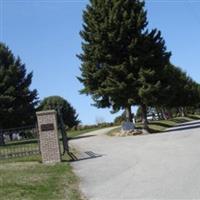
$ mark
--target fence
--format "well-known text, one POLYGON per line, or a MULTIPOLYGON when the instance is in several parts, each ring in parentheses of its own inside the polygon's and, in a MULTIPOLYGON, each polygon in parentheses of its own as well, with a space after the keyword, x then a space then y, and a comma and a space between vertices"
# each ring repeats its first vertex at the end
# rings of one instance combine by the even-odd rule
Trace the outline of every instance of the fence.
POLYGON ((17 157, 21 157, 40 154, 39 146, 38 133, 38 129, 34 126, 27 126, 25 127, 21 127, 17 128, 0 130, 0 160, 4 159, 17 157))

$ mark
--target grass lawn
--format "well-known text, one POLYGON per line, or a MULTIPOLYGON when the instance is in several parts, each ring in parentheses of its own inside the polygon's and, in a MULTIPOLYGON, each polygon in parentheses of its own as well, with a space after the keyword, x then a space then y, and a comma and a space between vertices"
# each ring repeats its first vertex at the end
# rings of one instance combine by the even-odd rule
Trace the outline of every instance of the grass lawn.
MULTIPOLYGON (((159 133, 163 132, 168 128, 173 127, 181 123, 188 122, 195 120, 200 120, 200 116, 194 115, 192 115, 188 117, 178 117, 173 119, 167 120, 154 121, 150 121, 149 124, 150 133, 159 133)), ((119 128, 114 129, 109 132, 108 135, 112 136, 113 135, 117 132, 121 131, 120 130, 120 126, 119 128)), ((142 124, 140 123, 136 123, 136 128, 142 128, 142 124)))
POLYGON ((80 194, 79 187, 78 188, 79 181, 74 174, 71 167, 68 162, 63 162, 58 164, 52 165, 44 165, 37 161, 35 161, 39 159, 35 156, 27 158, 15 159, 2 161, 0 164, 0 200, 44 200, 79 200, 83 199, 80 194))

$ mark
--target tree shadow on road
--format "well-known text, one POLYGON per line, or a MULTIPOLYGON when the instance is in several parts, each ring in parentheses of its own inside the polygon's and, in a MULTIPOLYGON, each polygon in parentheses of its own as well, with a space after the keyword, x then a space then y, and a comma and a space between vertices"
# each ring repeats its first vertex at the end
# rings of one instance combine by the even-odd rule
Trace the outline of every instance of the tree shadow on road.
POLYGON ((86 160, 98 158, 102 157, 104 155, 98 154, 97 154, 91 151, 88 151, 83 153, 86 154, 86 157, 84 154, 83 158, 82 156, 78 156, 81 158, 78 158, 74 153, 70 152, 68 152, 68 154, 71 159, 70 158, 69 162, 74 162, 86 160))
POLYGON ((151 125, 155 125, 168 128, 172 127, 172 125, 164 123, 165 122, 158 122, 154 121, 156 122, 150 122, 151 125))

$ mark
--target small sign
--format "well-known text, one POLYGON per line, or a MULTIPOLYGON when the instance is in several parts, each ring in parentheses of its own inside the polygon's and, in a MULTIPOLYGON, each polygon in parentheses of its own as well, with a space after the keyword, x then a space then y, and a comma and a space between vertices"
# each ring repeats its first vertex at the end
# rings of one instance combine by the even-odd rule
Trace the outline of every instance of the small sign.
POLYGON ((50 123, 52 124, 42 124, 41 126, 41 130, 42 132, 47 131, 53 131, 54 129, 54 124, 50 123))

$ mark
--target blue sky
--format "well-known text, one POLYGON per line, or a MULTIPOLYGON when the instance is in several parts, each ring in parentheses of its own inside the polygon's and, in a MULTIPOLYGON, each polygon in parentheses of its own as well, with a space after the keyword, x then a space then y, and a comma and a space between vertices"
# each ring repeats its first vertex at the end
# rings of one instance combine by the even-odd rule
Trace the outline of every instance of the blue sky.
MULTIPOLYGON (((83 87, 76 78, 80 73, 79 68, 81 63, 75 55, 81 52, 81 39, 79 35, 82 25, 82 11, 85 7, 88 1, 86 0, 51 0, 47 1, 39 0, 0 0, 0 40, 6 43, 17 57, 18 54, 26 65, 28 71, 34 71, 33 83, 31 87, 38 90, 40 99, 52 95, 59 95, 67 99, 76 109, 79 114, 79 117, 84 124, 90 124, 95 123, 96 118, 102 118, 106 121, 112 121, 119 113, 114 115, 110 113, 109 109, 98 109, 90 105, 93 103, 89 96, 80 95, 79 90, 83 87)), ((160 29, 168 47, 168 50, 172 51, 172 63, 181 67, 198 82, 200 82, 200 5, 200 1, 184 0, 146 0, 146 8, 148 12, 149 28, 156 28, 160 29)))

